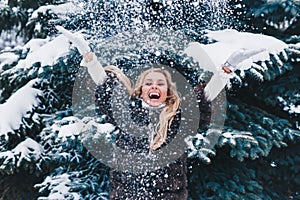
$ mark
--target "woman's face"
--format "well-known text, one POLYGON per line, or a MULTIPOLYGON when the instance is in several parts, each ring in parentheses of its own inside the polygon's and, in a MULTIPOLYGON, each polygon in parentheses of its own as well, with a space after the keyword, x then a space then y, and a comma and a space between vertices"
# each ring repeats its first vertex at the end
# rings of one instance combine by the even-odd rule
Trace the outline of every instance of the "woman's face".
POLYGON ((166 101, 168 93, 168 87, 166 78, 163 73, 157 72, 149 72, 145 77, 142 87, 142 91, 141 96, 144 101, 145 102, 149 105, 153 107, 156 107, 160 105, 166 101))

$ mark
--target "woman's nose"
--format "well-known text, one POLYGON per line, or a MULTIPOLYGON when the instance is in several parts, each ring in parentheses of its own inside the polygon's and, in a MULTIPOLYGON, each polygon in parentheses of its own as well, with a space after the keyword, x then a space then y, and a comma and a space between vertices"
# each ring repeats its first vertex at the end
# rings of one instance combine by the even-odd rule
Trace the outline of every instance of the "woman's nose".
POLYGON ((156 83, 155 85, 154 83, 152 86, 153 89, 156 89, 157 87, 156 83))

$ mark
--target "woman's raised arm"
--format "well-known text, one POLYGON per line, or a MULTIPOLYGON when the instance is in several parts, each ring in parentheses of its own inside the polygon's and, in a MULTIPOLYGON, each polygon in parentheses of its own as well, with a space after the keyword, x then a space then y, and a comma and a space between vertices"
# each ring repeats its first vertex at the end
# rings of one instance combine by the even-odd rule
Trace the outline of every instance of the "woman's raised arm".
POLYGON ((81 35, 75 34, 72 33, 61 26, 56 26, 56 29, 60 31, 66 38, 68 38, 79 51, 83 57, 83 58, 80 65, 83 66, 87 67, 88 71, 88 72, 93 80, 96 84, 97 85, 102 85, 105 81, 107 77, 107 75, 104 69, 101 64, 97 59, 96 54, 92 53, 90 49, 87 41, 81 35))
POLYGON ((96 84, 97 85, 102 85, 105 81, 107 77, 107 75, 104 69, 101 64, 97 59, 96 55, 94 53, 90 52, 85 52, 87 53, 83 53, 83 58, 80 64, 82 66, 87 67, 88 72, 93 80, 96 84))

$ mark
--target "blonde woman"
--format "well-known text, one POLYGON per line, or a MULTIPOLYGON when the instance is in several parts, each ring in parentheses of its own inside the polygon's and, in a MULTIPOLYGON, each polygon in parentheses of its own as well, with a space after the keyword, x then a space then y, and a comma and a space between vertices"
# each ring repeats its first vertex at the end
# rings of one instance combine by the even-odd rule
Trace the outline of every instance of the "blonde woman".
MULTIPOLYGON (((94 53, 89 52, 83 54, 82 66, 86 66, 93 80, 98 86, 96 93, 96 101, 98 112, 109 117, 109 122, 114 123, 113 114, 110 105, 112 90, 117 84, 122 83, 125 87, 127 92, 131 97, 133 103, 130 106, 132 111, 131 120, 138 124, 147 126, 148 130, 143 137, 136 137, 129 133, 120 133, 116 135, 115 142, 118 148, 126 149, 128 152, 143 153, 147 154, 152 151, 156 151, 169 143, 177 133, 179 128, 181 115, 180 104, 181 100, 177 91, 176 85, 173 81, 169 72, 158 68, 152 68, 147 70, 140 74, 133 88, 129 79, 121 70, 114 66, 111 66, 103 68, 97 59, 94 53), (152 113, 157 113, 157 117, 152 113)), ((178 160, 160 169, 143 173, 133 173, 111 170, 110 175, 110 199, 151 199, 182 200, 187 199, 187 181, 186 156, 184 153, 178 160)), ((203 92, 204 86, 199 85, 196 89, 199 98, 203 98, 203 92)), ((210 115, 210 107, 207 103, 207 114, 210 115)), ((211 118, 206 116, 207 121, 211 118)))

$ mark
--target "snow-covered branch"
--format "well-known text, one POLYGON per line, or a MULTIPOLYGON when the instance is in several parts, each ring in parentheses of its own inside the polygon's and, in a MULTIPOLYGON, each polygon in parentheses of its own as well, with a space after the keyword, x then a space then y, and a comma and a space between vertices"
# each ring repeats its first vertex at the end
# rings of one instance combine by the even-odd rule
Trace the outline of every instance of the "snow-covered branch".
POLYGON ((69 177, 70 177, 70 175, 66 173, 59 175, 51 177, 52 176, 48 176, 42 183, 34 185, 36 186, 34 187, 39 189, 39 193, 42 193, 47 190, 51 192, 50 193, 47 197, 41 197, 37 198, 40 200, 51 199, 71 199, 78 200, 80 199, 80 195, 74 192, 70 192, 70 185, 71 181, 69 177))
POLYGON ((4 136, 7 141, 8 137, 8 132, 12 132, 17 129, 23 124, 22 119, 27 116, 26 115, 30 113, 38 106, 39 102, 39 100, 37 96, 42 94, 42 93, 39 89, 33 88, 33 86, 38 80, 36 79, 29 82, 12 95, 5 103, 1 104, 0 105, 0 136, 4 136))
POLYGON ((14 149, 8 151, 2 152, 0 152, 0 160, 2 164, 0 166, 0 171, 4 172, 8 174, 12 174, 17 170, 22 167, 26 166, 28 167, 30 162, 30 165, 35 167, 29 167, 31 169, 26 169, 32 172, 31 173, 36 171, 41 171, 40 167, 37 163, 41 158, 44 151, 43 147, 38 143, 32 139, 31 138, 27 138, 22 142, 17 145, 14 149))
POLYGON ((49 39, 45 39, 45 41, 41 40, 35 40, 25 45, 25 49, 30 49, 25 59, 19 60, 19 61, 15 68, 17 69, 22 68, 27 68, 31 66, 35 63, 40 62, 42 67, 43 66, 52 65, 56 63, 58 59, 68 54, 69 52, 69 44, 68 40, 64 37, 63 36, 59 36, 53 39, 54 40, 49 41, 49 39))

